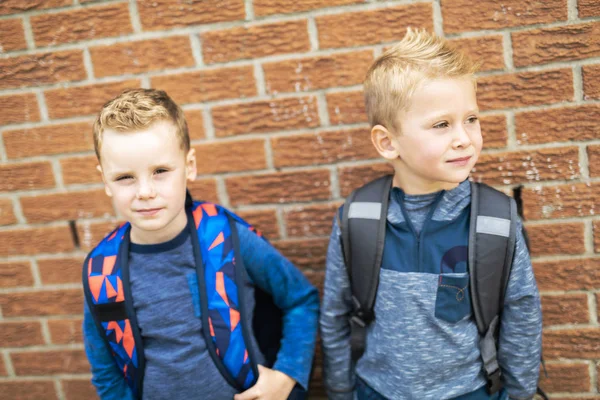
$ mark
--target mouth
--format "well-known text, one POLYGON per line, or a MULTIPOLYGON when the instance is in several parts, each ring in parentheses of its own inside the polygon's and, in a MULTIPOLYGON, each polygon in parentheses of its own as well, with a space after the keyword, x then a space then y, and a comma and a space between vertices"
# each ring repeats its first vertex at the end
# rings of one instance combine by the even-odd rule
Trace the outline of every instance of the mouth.
POLYGON ((135 212, 143 216, 151 216, 156 215, 160 210, 161 212, 162 208, 146 208, 148 209, 144 209, 136 210, 135 212))
POLYGON ((473 157, 471 156, 466 156, 468 157, 464 157, 448 160, 447 163, 449 163, 462 166, 467 164, 470 160, 473 157))

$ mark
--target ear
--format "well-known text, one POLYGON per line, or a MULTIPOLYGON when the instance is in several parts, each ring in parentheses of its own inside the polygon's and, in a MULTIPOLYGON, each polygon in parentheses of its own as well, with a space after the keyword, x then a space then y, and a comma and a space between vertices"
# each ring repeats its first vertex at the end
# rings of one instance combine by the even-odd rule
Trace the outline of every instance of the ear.
POLYGON ((371 131, 371 139, 374 146, 380 155, 384 158, 390 160, 394 160, 399 158, 399 153, 396 148, 397 144, 394 140, 394 134, 385 127, 381 125, 375 125, 371 131))
POLYGON ((186 158, 186 177, 188 181, 194 181, 196 177, 197 173, 195 150, 193 148, 188 151, 186 158))
POLYGON ((112 197, 112 193, 108 185, 107 184, 103 171, 100 164, 99 163, 96 167, 96 169, 100 172, 104 185, 105 193, 108 195, 106 196, 112 197))

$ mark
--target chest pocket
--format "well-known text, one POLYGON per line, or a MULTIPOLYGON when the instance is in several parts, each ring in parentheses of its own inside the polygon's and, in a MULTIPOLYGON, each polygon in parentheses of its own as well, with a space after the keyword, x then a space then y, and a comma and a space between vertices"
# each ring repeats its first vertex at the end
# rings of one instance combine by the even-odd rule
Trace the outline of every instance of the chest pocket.
POLYGON ((469 287, 469 273, 454 273, 450 274, 440 274, 436 296, 435 311, 435 317, 451 323, 456 323, 460 321, 471 314, 471 303, 469 287))

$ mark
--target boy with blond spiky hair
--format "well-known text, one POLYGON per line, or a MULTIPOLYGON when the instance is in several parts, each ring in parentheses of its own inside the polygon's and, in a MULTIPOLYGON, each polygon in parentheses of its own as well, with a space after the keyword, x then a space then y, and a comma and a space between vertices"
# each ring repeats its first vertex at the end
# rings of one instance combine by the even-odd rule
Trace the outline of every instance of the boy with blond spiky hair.
POLYGON ((364 86, 366 109, 370 121, 372 142, 379 154, 391 164, 395 174, 371 182, 353 192, 335 218, 328 251, 320 327, 325 359, 325 381, 330 399, 430 399, 529 399, 535 395, 539 374, 542 322, 539 296, 514 199, 485 185, 470 183, 467 179, 479 156, 482 146, 473 62, 442 38, 423 31, 409 30, 404 39, 377 59, 368 71, 364 86))

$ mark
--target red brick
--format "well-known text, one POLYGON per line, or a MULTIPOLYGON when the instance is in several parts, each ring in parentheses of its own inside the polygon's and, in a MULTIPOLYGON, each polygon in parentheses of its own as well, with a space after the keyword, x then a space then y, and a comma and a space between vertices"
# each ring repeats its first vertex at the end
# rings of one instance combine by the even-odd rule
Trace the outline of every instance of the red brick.
POLYGON ((559 147, 535 150, 487 154, 481 154, 472 174, 473 179, 494 185, 509 184, 551 180, 572 180, 580 177, 578 147, 559 147))
POLYGON ((72 350, 64 349, 60 350, 27 352, 12 352, 11 357, 14 368, 17 375, 37 375, 68 374, 85 373, 89 371, 89 364, 83 350, 72 350))
POLYGON ((290 240, 278 241, 274 243, 274 246, 287 258, 296 266, 301 269, 322 270, 325 268, 325 264, 328 242, 328 238, 313 238, 315 239, 290 240))
POLYGON ((218 203, 220 202, 218 194, 216 180, 212 178, 200 179, 197 178, 194 182, 188 184, 188 188, 194 200, 200 200, 218 203))
POLYGON ((265 141, 262 139, 252 139, 250 140, 243 140, 219 142, 205 143, 195 146, 197 159, 197 168, 199 174, 208 174, 244 171, 264 169, 267 165, 265 151, 265 141))
POLYGON ((224 68, 212 70, 208 70, 153 77, 151 81, 152 86, 167 91, 172 98, 179 104, 202 102, 221 99, 250 97, 256 95, 256 85, 252 66, 244 66, 242 67, 224 68))
POLYGON ((594 243, 594 250, 596 253, 600 253, 600 221, 594 221, 593 223, 594 243))
POLYGON ((584 227, 583 223, 575 222, 577 223, 563 223, 551 224, 533 225, 527 226, 527 232, 529 237, 530 247, 530 255, 535 256, 557 254, 580 254, 585 252, 584 235, 584 227))
POLYGON ((42 127, 21 129, 19 130, 6 130, 2 133, 7 156, 11 158, 30 157, 42 155, 48 155, 72 152, 79 152, 93 149, 93 137, 91 123, 73 123, 69 124, 53 125, 42 127), (35 142, 35 146, 31 145, 35 142))
POLYGON ((307 24, 306 20, 282 22, 245 27, 238 27, 225 30, 205 32, 201 36, 203 47, 203 59, 207 63, 225 62, 240 59, 256 58, 279 54, 305 52, 310 49, 307 24))
POLYGON ((313 97, 304 97, 302 98, 291 98, 240 104, 217 106, 212 109, 213 122, 216 136, 220 137, 248 133, 256 133, 290 129, 310 128, 319 126, 319 119, 317 107, 317 99, 313 97))
POLYGON ((32 286, 34 282, 31 271, 30 263, 21 261, 18 262, 6 262, 0 263, 0 288, 13 287, 32 286))
POLYGON ((319 43, 321 48, 331 48, 350 47, 396 41, 400 40, 406 32, 407 27, 419 27, 432 30, 433 12, 431 4, 417 3, 392 7, 387 7, 375 10, 352 12, 316 17, 317 29, 319 33, 319 43))
POLYGON ((205 138, 204 126, 204 122, 203 111, 198 109, 194 109, 190 110, 184 110, 185 118, 188 126, 189 136, 191 141, 197 140, 205 138))
POLYGON ((61 88, 44 91, 49 117, 53 119, 85 115, 96 115, 108 100, 115 97, 125 89, 140 88, 140 81, 136 80, 128 80, 120 82, 104 83, 66 88, 61 88))
POLYGON ((38 259, 37 261, 38 267, 43 285, 50 285, 70 283, 80 283, 82 279, 82 265, 84 261, 82 257, 58 258, 38 259))
POLYGON ((474 30, 499 29, 518 26, 554 22, 564 20, 568 18, 567 0, 548 0, 543 2, 532 0, 509 0, 498 2, 491 0, 484 0, 476 2, 469 2, 465 0, 443 0, 442 5, 442 13, 444 24, 444 30, 445 34, 474 30))
POLYGON ((591 385, 589 370, 589 364, 577 362, 575 363, 546 363, 546 369, 548 373, 548 378, 545 378, 544 373, 540 374, 540 387, 547 393, 557 392, 578 393, 590 391, 591 385))
POLYGON ((512 33, 513 55, 514 62, 516 67, 562 61, 578 60, 593 57, 600 55, 600 23, 587 23, 585 24, 573 25, 551 28, 544 28, 512 33))
POLYGON ((68 380, 63 380, 61 381, 66 400, 99 400, 94 387, 89 379, 70 379, 68 380))
POLYGON ((61 159, 60 162, 63 178, 63 182, 67 185, 71 184, 100 183, 102 182, 101 174, 97 169, 98 161, 95 155, 91 155, 87 156, 79 156, 61 159))
POLYGON ((19 347, 40 345, 44 344, 40 323, 31 321, 32 322, 0 322, 0 341, 3 347, 19 347))
POLYGON ((339 177, 341 196, 345 198, 354 190, 372 180, 387 174, 393 174, 393 169, 389 163, 377 163, 374 164, 355 166, 339 168, 339 177))
POLYGON ((25 292, 20 292, 0 294, 0 304, 2 307, 4 317, 46 316, 57 315, 81 314, 83 307, 83 292, 79 289, 64 289, 60 290, 52 290, 25 292))
POLYGON ((30 20, 36 46, 40 47, 100 38, 124 35, 133 32, 127 4, 110 4, 71 10, 55 13, 32 16, 30 20))
POLYGON ((32 122, 39 121, 40 117, 37 100, 35 94, 31 94, 21 94, 0 96, 0 109, 2 109, 2 113, 0 115, 0 125, 23 122, 32 122))
POLYGON ((81 343, 83 342, 82 323, 82 319, 67 319, 63 320, 49 320, 48 323, 52 344, 70 344, 81 343))
POLYGON ((77 222, 77 233, 81 250, 86 251, 92 250, 102 239, 116 228, 121 223, 118 221, 110 221, 92 222, 85 220, 77 222))
POLYGON ((58 226, 5 230, 0 231, 0 256, 28 255, 33 254, 72 251, 74 247, 70 230, 68 226, 63 225, 58 226))
MULTIPOLYGON (((324 270, 316 271, 305 269, 301 271, 309 281, 309 282, 319 290, 321 297, 323 296, 323 288, 325 276, 324 270)), ((311 395, 315 396, 314 398, 326 398, 322 383, 322 379, 317 375, 317 372, 313 372, 315 378, 312 378, 310 387, 309 392, 309 398, 313 398, 311 395)), ((322 356, 315 355, 315 360, 321 360, 322 356)))
POLYGON ((573 79, 571 69, 561 69, 536 72, 526 72, 482 77, 478 79, 478 88, 477 92, 478 104, 482 110, 508 108, 535 105, 540 105, 573 100, 574 93, 573 88, 573 79))
POLYGON ((192 54, 192 50, 189 37, 185 36, 177 36, 158 39, 154 39, 121 43, 111 45, 91 47, 90 50, 95 76, 100 77, 130 73, 132 74, 165 69, 191 66, 195 64, 192 54))
POLYGON ((558 330, 546 331, 543 336, 543 353, 545 358, 549 360, 559 358, 594 359, 600 357, 600 329, 596 328, 582 328, 578 329, 558 330))
POLYGON ((269 240, 280 238, 280 233, 275 209, 268 209, 266 210, 249 210, 236 212, 238 215, 257 229, 269 240))
POLYGON ((554 291, 558 290, 562 291, 573 290, 596 290, 600 289, 600 258, 584 258, 582 259, 574 259, 550 261, 537 261, 533 262, 534 271, 540 291, 554 291))
POLYGON ((67 50, 49 53, 40 53, 25 55, 9 58, 0 59, 0 89, 37 86, 58 82, 82 80, 86 78, 86 74, 83 62, 83 54, 81 50, 67 50))
POLYGON ((86 218, 112 216, 114 213, 111 200, 105 193, 103 189, 97 189, 97 190, 74 192, 50 194, 27 197, 22 196, 20 200, 24 215, 29 223, 51 222, 57 220, 75 220, 86 218))
POLYGON ((264 16, 268 15, 301 12, 321 8, 338 6, 365 2, 365 0, 254 0, 253 3, 254 14, 257 16, 264 16))
POLYGON ((363 93, 362 91, 357 91, 353 92, 348 92, 330 93, 326 94, 326 99, 328 106, 328 111, 331 124, 336 125, 368 122, 368 120, 365 109, 363 93))
POLYGON ((271 93, 284 92, 296 92, 342 86, 349 86, 361 84, 373 60, 373 52, 369 50, 364 51, 329 55, 310 58, 289 60, 264 64, 265 79, 267 91, 271 93))
POLYGON ((284 136, 271 139, 275 167, 281 167, 322 164, 345 161, 377 158, 378 154, 371 142, 369 129, 360 128, 340 131, 323 132, 284 136))
POLYGON ((526 220, 565 218, 595 215, 595 207, 597 203, 594 199, 600 198, 600 184, 596 183, 585 184, 581 183, 573 184, 527 188, 523 190, 522 197, 524 208, 524 215, 526 220))
POLYGON ((249 176, 231 177, 226 179, 226 184, 231 204, 235 205, 269 203, 299 202, 304 201, 327 200, 331 195, 329 170, 313 170, 305 171, 265 174, 249 176))
POLYGON ((2 178, 0 181, 0 191, 29 190, 35 189, 50 188, 55 186, 55 182, 52 167, 49 162, 34 162, 30 163, 17 163, 0 165, 0 175, 2 178))
POLYGON ((587 148, 588 164, 590 175, 593 177, 600 176, 600 145, 588 145, 587 148))
POLYGON ((454 45, 466 53, 474 61, 480 63, 480 70, 484 71, 504 69, 503 43, 503 39, 501 35, 491 35, 489 36, 482 36, 466 38, 454 39, 449 42, 454 45))
POLYGON ((482 131, 484 149, 506 147, 508 136, 506 118, 504 115, 488 115, 480 117, 481 133, 482 131))
POLYGON ((14 224, 18 221, 14 213, 13 206, 11 199, 6 198, 2 198, 0 201, 0 225, 7 225, 14 224))
POLYGON ((339 202, 334 204, 321 204, 306 206, 299 206, 286 210, 284 214, 286 228, 289 237, 300 237, 327 236, 331 233, 334 216, 340 206, 339 202))
MULTIPOLYGON (((58 399, 53 381, 41 381, 37 380, 33 381, 26 381, 21 380, 17 381, 0 381, 0 393, 1 393, 11 399, 26 400, 37 400, 41 399, 48 400, 56 400, 58 399)), ((41 0, 40 3, 44 3, 41 0)))
POLYGON ((585 18, 589 17, 600 16, 600 4, 595 0, 578 0, 578 14, 579 18, 585 18))
POLYGON ((197 1, 179 2, 175 3, 169 0, 138 0, 137 5, 142 25, 144 30, 164 30, 176 27, 220 22, 225 21, 243 20, 245 16, 244 0, 197 1))
POLYGON ((20 13, 34 10, 38 10, 72 5, 72 0, 30 0, 26 1, 20 0, 5 0, 0 3, 0 15, 20 13))
POLYGON ((23 49, 27 49, 27 44, 25 38, 22 19, 6 19, 0 21, 0 52, 4 53, 5 52, 23 49))
POLYGON ((595 99, 600 99, 600 64, 595 65, 587 65, 582 67, 584 100, 588 100, 595 99))
POLYGON ((544 325, 584 324, 590 323, 590 315, 588 305, 587 294, 566 294, 564 295, 546 295, 541 297, 542 308, 544 325))
MULTIPOLYGON (((7 376, 8 374, 3 360, 0 360, 0 376, 7 376)), ((0 390, 2 390, 2 384, 0 381, 0 390)))

